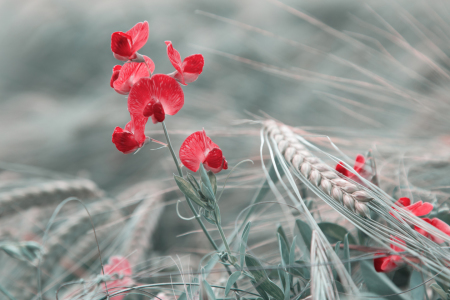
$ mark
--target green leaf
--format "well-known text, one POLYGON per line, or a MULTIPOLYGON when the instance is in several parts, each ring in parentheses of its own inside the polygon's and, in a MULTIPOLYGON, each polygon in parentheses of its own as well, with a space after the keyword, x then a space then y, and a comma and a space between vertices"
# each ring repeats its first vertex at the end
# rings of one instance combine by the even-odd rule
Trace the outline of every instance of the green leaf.
POLYGON ((260 262, 255 258, 245 254, 245 261, 248 268, 252 275, 254 276, 256 284, 269 295, 276 299, 284 299, 284 294, 282 290, 274 283, 268 278, 267 274, 264 269, 260 262))
POLYGON ((304 256, 310 257, 311 242, 312 236, 312 231, 308 224, 299 219, 296 220, 296 225, 302 237, 304 242, 304 246, 306 246, 306 249, 305 247, 301 247, 304 254, 304 256))
POLYGON ((304 261, 300 260, 296 260, 292 267, 288 268, 290 273, 303 278, 305 279, 309 279, 310 277, 310 273, 309 264, 304 261), (303 266, 298 266, 298 265, 302 265, 303 266))
POLYGON ((259 284, 252 280, 251 282, 254 287, 260 295, 264 300, 269 300, 269 296, 267 294, 264 289, 263 290, 259 284))
POLYGON ((240 264, 242 270, 244 266, 244 264, 245 254, 247 242, 250 230, 251 222, 248 222, 245 227, 242 234, 240 246, 240 264))
POLYGON ((217 180, 215 175, 212 171, 208 171, 207 174, 209 178, 209 180, 211 184, 214 195, 216 194, 217 190, 217 180))
POLYGON ((225 289, 225 296, 227 296, 231 288, 235 283, 240 276, 241 275, 241 271, 236 271, 228 278, 225 289))
POLYGON ((430 285, 431 288, 441 297, 442 297, 443 300, 447 299, 447 294, 445 292, 438 284, 434 283, 430 285))
MULTIPOLYGON (((209 194, 213 194, 213 191, 211 183, 208 175, 205 169, 204 168, 203 164, 200 164, 200 169, 199 167, 201 178, 202 183, 204 184, 209 191, 209 194)), ((212 198, 215 199, 215 198, 216 197, 212 198)))
POLYGON ((346 268, 348 273, 351 275, 351 265, 350 258, 349 243, 348 239, 349 233, 347 233, 344 238, 344 265, 346 268))
POLYGON ((295 262, 295 254, 296 240, 297 236, 296 235, 293 239, 293 241, 290 248, 289 259, 289 266, 292 266, 295 262))
POLYGON ((281 282, 282 289, 285 289, 286 285, 286 283, 285 272, 284 272, 282 267, 280 263, 277 270, 279 278, 281 282))
POLYGON ((285 241, 282 236, 278 233, 277 232, 278 244, 279 242, 279 247, 281 258, 282 266, 285 267, 288 265, 289 265, 289 252, 288 247, 285 241))
POLYGON ((277 229, 277 233, 280 234, 287 246, 288 243, 288 240, 285 232, 282 226, 280 225, 282 224, 278 224, 277 229))
POLYGON ((187 178, 188 180, 195 189, 200 190, 200 186, 198 182, 195 178, 195 177, 188 173, 187 176, 187 178))
MULTIPOLYGON (((348 230, 340 225, 328 222, 322 222, 318 224, 318 225, 331 244, 337 243, 339 241, 343 241, 346 234, 348 234, 348 230)), ((350 244, 357 244, 355 239, 350 233, 348 238, 350 244)))
POLYGON ((413 271, 410 278, 409 287, 411 289, 411 295, 412 299, 424 299, 424 296, 426 291, 423 282, 424 281, 421 272, 417 270, 413 270, 413 271))
POLYGON ((341 243, 340 241, 336 243, 335 248, 335 252, 338 256, 340 252, 340 247, 341 243))
POLYGON ((397 294, 389 297, 390 300, 407 300, 410 298, 403 294, 398 294, 403 292, 383 273, 376 272, 373 265, 373 261, 361 261, 360 266, 363 278, 369 292, 372 292, 379 295, 386 295, 397 294))
POLYGON ((200 197, 197 192, 188 181, 181 177, 174 174, 174 178, 177 184, 177 185, 183 194, 191 200, 193 201, 200 206, 206 208, 205 202, 201 201, 200 197))
POLYGON ((211 190, 203 183, 205 182, 201 182, 201 191, 204 196, 211 202, 215 202, 215 197, 211 190))
POLYGON ((214 293, 211 287, 207 281, 205 280, 203 280, 203 288, 205 293, 206 291, 207 298, 211 300, 216 300, 214 293))

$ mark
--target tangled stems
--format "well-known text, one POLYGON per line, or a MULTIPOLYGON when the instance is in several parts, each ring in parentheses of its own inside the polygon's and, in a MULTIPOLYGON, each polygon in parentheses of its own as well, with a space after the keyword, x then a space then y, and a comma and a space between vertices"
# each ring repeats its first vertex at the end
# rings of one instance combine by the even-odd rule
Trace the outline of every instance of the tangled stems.
MULTIPOLYGON (((187 196, 186 200, 189 206, 195 217, 211 244, 213 246, 216 251, 218 251, 218 247, 210 235, 196 210, 191 201, 187 196)), ((184 178, 183 174, 181 170, 180 165, 177 158, 172 146, 167 130, 165 123, 165 121, 164 121, 162 122, 161 122, 169 149, 174 161, 178 171, 180 177, 184 178)))
MULTIPOLYGON (((185 197, 188 204, 195 217, 209 241, 215 250, 219 252, 219 249, 209 233, 196 210, 191 201, 188 197, 185 197)), ((180 177, 184 178, 183 174, 181 170, 180 165, 177 158, 172 146, 168 132, 164 121, 161 123, 163 128, 167 143, 169 149, 173 159, 178 171, 180 177)), ((231 251, 225 237, 222 229, 220 225, 218 225, 219 230, 220 234, 230 256, 231 256, 231 251)), ((231 276, 232 272, 227 265, 225 265, 227 271, 231 276)), ((237 290, 238 287, 236 282, 234 285, 237 290)))

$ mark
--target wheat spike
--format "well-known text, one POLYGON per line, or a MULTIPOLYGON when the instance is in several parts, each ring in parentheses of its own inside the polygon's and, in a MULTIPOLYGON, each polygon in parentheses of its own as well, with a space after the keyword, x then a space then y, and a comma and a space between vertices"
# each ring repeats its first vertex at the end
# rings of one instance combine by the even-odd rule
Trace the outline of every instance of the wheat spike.
POLYGON ((363 216, 370 217, 369 209, 366 203, 374 200, 371 196, 357 184, 351 182, 344 178, 340 177, 336 171, 316 157, 296 138, 294 133, 286 125, 278 125, 274 120, 266 120, 264 125, 270 137, 274 139, 279 150, 287 161, 313 184, 329 195, 335 200, 351 210, 363 216))

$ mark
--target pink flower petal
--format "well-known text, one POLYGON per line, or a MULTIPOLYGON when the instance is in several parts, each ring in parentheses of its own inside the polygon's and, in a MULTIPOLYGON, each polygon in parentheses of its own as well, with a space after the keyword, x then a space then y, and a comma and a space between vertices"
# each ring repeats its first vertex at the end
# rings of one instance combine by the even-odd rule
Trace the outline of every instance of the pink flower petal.
POLYGON ((178 51, 174 49, 171 41, 166 41, 167 48, 167 52, 169 59, 176 70, 175 72, 169 75, 184 85, 191 82, 195 81, 202 72, 204 64, 204 60, 203 55, 199 54, 195 54, 187 57, 181 62, 181 57, 178 51))
POLYGON ((186 83, 190 83, 195 81, 202 72, 204 64, 204 59, 203 55, 199 54, 195 54, 185 58, 182 64, 182 70, 185 84, 186 83))
POLYGON ((153 61, 147 56, 143 56, 146 62, 147 63, 129 62, 125 63, 121 69, 120 68, 119 74, 116 80, 114 81, 113 86, 114 90, 120 94, 127 95, 130 91, 132 86, 140 79, 144 77, 150 77, 149 71, 153 72, 155 68, 153 61))
POLYGON ((356 172, 360 174, 363 170, 365 165, 365 157, 363 155, 359 154, 356 158, 355 160, 354 169, 356 172))
POLYGON ((344 162, 339 162, 336 166, 336 171, 347 177, 349 177, 350 172, 347 170, 343 163, 344 162))
POLYGON ((141 78, 138 82, 133 85, 128 98, 128 109, 131 115, 143 116, 144 110, 148 103, 155 103, 160 102, 165 113, 165 114, 174 115, 181 109, 184 103, 184 94, 180 86, 174 79, 167 75, 161 74, 152 75, 152 78, 141 78))
POLYGON ((149 33, 149 26, 147 21, 142 22, 138 23, 134 26, 128 31, 126 32, 132 39, 132 48, 133 54, 141 49, 146 43, 148 39, 149 33))
POLYGON ((184 166, 195 173, 199 168, 201 163, 206 163, 205 168, 209 169, 216 173, 221 171, 226 162, 222 154, 220 162, 217 156, 222 152, 218 146, 207 136, 204 130, 202 131, 197 131, 192 134, 185 140, 180 148, 180 152, 179 153, 180 159, 184 166), (209 153, 212 151, 214 152, 209 157, 209 153), (208 163, 210 163, 214 166, 212 168, 208 163))
POLYGON ((117 149, 125 154, 131 153, 138 149, 139 145, 135 138, 133 133, 128 131, 124 131, 121 127, 116 127, 113 133, 112 137, 112 141, 115 145, 117 149))
POLYGON ((132 49, 132 39, 128 34, 121 32, 114 32, 111 37, 111 49, 117 59, 126 61, 133 54, 132 49))
POLYGON ((121 32, 113 32, 111 39, 111 49, 113 53, 115 58, 119 60, 126 61, 132 59, 136 57, 135 53, 143 47, 147 41, 149 33, 148 21, 138 23, 132 28, 125 33, 121 32))
POLYGON ((420 201, 414 204, 404 208, 412 212, 414 215, 419 217, 422 216, 429 214, 433 209, 433 205, 432 204, 427 202, 423 203, 424 202, 420 201))
POLYGON ((411 203, 410 199, 406 197, 401 197, 403 198, 399 198, 397 202, 395 203, 396 205, 405 207, 410 205, 411 203))
POLYGON ((115 65, 117 66, 114 66, 111 79, 110 81, 110 85, 113 89, 114 87, 114 83, 117 79, 118 78, 120 73, 120 69, 123 67, 119 65, 115 65))

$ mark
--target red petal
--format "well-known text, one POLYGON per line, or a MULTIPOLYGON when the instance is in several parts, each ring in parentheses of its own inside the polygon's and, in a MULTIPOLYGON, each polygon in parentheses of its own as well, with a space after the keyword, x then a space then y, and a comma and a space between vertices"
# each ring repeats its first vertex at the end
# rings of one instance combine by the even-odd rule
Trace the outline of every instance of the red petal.
POLYGON ((149 117, 153 115, 153 103, 148 103, 145 107, 143 113, 144 117, 149 117))
POLYGON ((126 275, 131 275, 132 273, 131 267, 129 262, 125 257, 119 256, 111 256, 109 260, 107 265, 104 266, 105 274, 111 274, 116 273, 126 275))
POLYGON ((406 197, 401 197, 403 198, 399 198, 397 202, 395 204, 401 207, 406 207, 410 205, 411 203, 410 199, 406 197))
POLYGON ((154 119, 158 122, 163 122, 165 118, 165 113, 162 105, 160 105, 162 104, 158 102, 153 105, 153 113, 154 119))
POLYGON ((350 173, 346 168, 343 163, 344 162, 339 162, 336 166, 336 171, 342 174, 347 177, 349 177, 349 173, 350 173))
POLYGON ((204 131, 197 131, 190 135, 182 144, 180 148, 179 155, 181 161, 185 167, 194 172, 197 171, 201 163, 205 160, 206 156, 205 157, 206 147, 205 140, 208 139, 204 131))
POLYGON ((120 72, 121 65, 116 65, 113 69, 112 76, 110 80, 110 85, 113 89, 114 86, 113 85, 115 81, 116 81, 119 76, 120 72), (120 67, 119 69, 116 67, 120 67))
POLYGON ((226 159, 224 159, 223 164, 223 168, 224 170, 228 169, 228 164, 226 159))
MULTIPOLYGON (((388 257, 378 257, 374 259, 374 267, 377 273, 378 272, 384 272, 384 269, 383 271, 382 266, 384 262, 384 261, 388 259, 388 257)), ((384 253, 376 253, 375 256, 382 255, 384 255, 384 253)))
POLYGON ((127 95, 130 91, 132 86, 141 78, 150 76, 149 71, 153 72, 155 67, 153 61, 149 58, 147 56, 143 56, 147 64, 143 63, 133 62, 129 62, 125 63, 120 71, 119 75, 113 86, 116 92, 120 94, 127 95))
POLYGON ((149 102, 154 103, 159 101, 162 104, 165 114, 174 115, 181 109, 184 103, 184 94, 179 84, 174 79, 167 75, 161 74, 155 74, 151 79, 147 78, 141 78, 138 82, 133 85, 128 98, 128 109, 131 114, 140 115, 142 116, 145 107, 149 102))
POLYGON ((391 256, 390 256, 386 258, 381 265, 380 269, 383 270, 380 272, 389 272, 397 268, 398 267, 397 263, 393 260, 392 261, 391 256))
POLYGON ((391 242, 391 246, 390 244, 391 249, 397 252, 401 252, 405 251, 406 243, 401 239, 397 237, 391 237, 391 240, 395 240, 398 243, 404 246, 402 247, 398 246, 392 243, 391 242))
POLYGON ((204 60, 203 55, 199 54, 195 54, 185 58, 182 65, 182 69, 184 81, 186 83, 190 83, 195 81, 202 72, 204 64, 204 60))
POLYGON ((223 155, 221 149, 217 148, 213 148, 207 155, 205 161, 206 164, 211 168, 217 168, 222 167, 223 163, 223 155))
POLYGON ((134 26, 128 31, 126 32, 132 39, 132 50, 133 54, 138 51, 144 46, 148 39, 149 33, 149 26, 147 21, 142 22, 138 23, 134 26))
POLYGON ((357 173, 361 173, 363 171, 365 164, 365 156, 358 154, 355 160, 354 169, 357 173))
MULTIPOLYGON (((122 32, 115 32, 112 34, 111 41, 111 49, 113 53, 119 57, 126 58, 125 60, 127 60, 129 56, 133 55, 132 48, 132 41, 131 37, 127 34, 122 32)), ((120 59, 123 60, 125 59, 120 59)))
POLYGON ((132 132, 126 131, 119 127, 116 127, 113 133, 112 137, 112 141, 115 145, 117 149, 125 154, 127 154, 135 151, 139 146, 132 132))
POLYGON ((419 217, 422 216, 429 214, 433 209, 433 205, 432 204, 427 202, 423 203, 421 202, 423 201, 418 201, 420 202, 415 203, 411 206, 404 208, 411 211, 414 215, 419 217))
POLYGON ((179 157, 184 166, 190 170, 196 172, 201 164, 205 161, 207 153, 214 148, 220 148, 214 143, 213 143, 209 137, 207 137, 204 130, 195 132, 188 137, 183 143, 180 148, 179 157))
POLYGON ((131 115, 131 122, 133 127, 132 132, 134 133, 136 141, 138 142, 140 148, 141 147, 143 146, 146 140, 145 133, 145 126, 148 120, 149 119, 141 115, 139 116, 135 116, 131 115))
POLYGON ((176 70, 176 74, 174 74, 174 78, 180 81, 181 84, 186 85, 184 79, 182 67, 182 63, 180 53, 175 49, 174 49, 171 41, 166 41, 165 43, 167 46, 167 54, 173 66, 176 70))
POLYGON ((120 71, 122 67, 121 65, 115 65, 113 68, 113 72, 118 71, 120 71))

